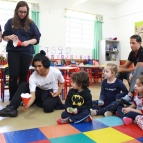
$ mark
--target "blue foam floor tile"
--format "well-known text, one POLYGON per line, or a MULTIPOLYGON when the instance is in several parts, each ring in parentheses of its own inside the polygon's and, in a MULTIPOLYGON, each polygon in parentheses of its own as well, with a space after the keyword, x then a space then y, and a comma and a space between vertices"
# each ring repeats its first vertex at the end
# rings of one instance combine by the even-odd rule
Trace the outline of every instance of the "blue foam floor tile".
POLYGON ((137 138, 135 139, 143 143, 143 136, 141 138, 137 138))
POLYGON ((79 134, 78 134, 67 136, 56 138, 54 138, 50 139, 50 142, 53 143, 97 143, 85 135, 81 133, 79 134))
POLYGON ((47 139, 41 131, 37 128, 34 129, 22 130, 19 131, 9 132, 4 133, 4 136, 7 143, 26 143, 35 141, 47 139))
POLYGON ((95 120, 99 121, 104 124, 108 126, 116 126, 124 124, 123 123, 122 119, 118 117, 114 116, 109 116, 111 117, 98 118, 95 120))
POLYGON ((100 129, 105 128, 109 127, 108 126, 96 120, 93 120, 92 123, 84 123, 74 124, 70 124, 77 129, 82 132, 87 132, 88 131, 100 129))

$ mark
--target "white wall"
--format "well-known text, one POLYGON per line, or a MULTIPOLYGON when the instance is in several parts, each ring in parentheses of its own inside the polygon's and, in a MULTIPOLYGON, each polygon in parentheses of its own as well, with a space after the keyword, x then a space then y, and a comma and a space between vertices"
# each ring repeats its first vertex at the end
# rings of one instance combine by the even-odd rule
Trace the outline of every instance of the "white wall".
POLYGON ((130 50, 131 52, 129 41, 130 36, 134 34, 134 26, 135 22, 143 21, 143 0, 129 0, 128 2, 124 3, 121 4, 114 7, 114 13, 112 17, 114 20, 115 27, 114 25, 116 35, 121 44, 121 60, 126 60, 128 57, 130 50))
MULTIPOLYGON (((48 55, 51 55, 54 48, 56 49, 56 53, 57 55, 59 51, 58 48, 60 46, 64 48, 64 50, 63 54, 65 54, 66 38, 66 18, 64 18, 64 12, 65 8, 68 8, 76 0, 29 0, 32 2, 38 2, 40 5, 40 31, 42 35, 41 38, 40 43, 41 49, 47 50, 46 46, 47 48, 48 46, 48 55)), ((103 15, 104 20, 103 27, 103 39, 106 38, 112 37, 116 36, 114 34, 115 32, 113 27, 114 25, 114 20, 109 18, 113 15, 113 7, 105 4, 97 3, 93 1, 88 1, 74 8, 75 9, 92 13, 103 15)), ((92 55, 92 49, 85 49, 83 50, 79 48, 80 49, 71 49, 71 52, 69 56, 72 54, 76 56, 78 55, 77 59, 78 57, 79 59, 79 55, 87 56, 92 55)))
MULTIPOLYGON (((49 1, 43 0, 36 1, 40 3, 40 10, 41 8, 40 17, 40 30, 42 34, 40 45, 42 49, 45 49, 45 47, 49 47, 49 56, 51 53, 51 48, 53 47, 57 48, 56 49, 56 52, 60 52, 57 49, 60 45, 61 46, 64 48, 64 52, 65 54, 66 36, 66 20, 64 17, 64 9, 69 7, 72 3, 74 1, 64 0, 47 0, 49 1)), ((94 1, 88 1, 74 8, 74 9, 93 13, 103 15, 104 19, 103 28, 103 39, 106 38, 116 36, 114 35, 113 22, 115 20, 110 19, 110 18, 113 14, 113 10, 112 6, 107 5, 93 2, 94 1)), ((90 49, 91 50, 86 49, 81 51, 81 49, 71 49, 71 54, 77 55, 92 55, 92 50, 90 49)))

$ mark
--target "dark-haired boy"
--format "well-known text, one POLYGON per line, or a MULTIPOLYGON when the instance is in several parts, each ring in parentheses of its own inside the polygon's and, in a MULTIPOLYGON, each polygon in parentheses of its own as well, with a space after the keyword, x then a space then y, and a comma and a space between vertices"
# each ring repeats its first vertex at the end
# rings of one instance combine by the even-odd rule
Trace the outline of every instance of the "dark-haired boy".
POLYGON ((89 89, 88 89, 90 82, 88 74, 86 72, 80 71, 82 72, 78 72, 72 73, 71 80, 72 78, 72 84, 71 82, 72 87, 69 91, 67 97, 65 101, 65 110, 61 115, 62 118, 58 118, 57 121, 58 124, 65 124, 73 122, 73 123, 88 122, 92 122, 92 117, 90 115, 90 108, 92 108, 92 96, 89 89))

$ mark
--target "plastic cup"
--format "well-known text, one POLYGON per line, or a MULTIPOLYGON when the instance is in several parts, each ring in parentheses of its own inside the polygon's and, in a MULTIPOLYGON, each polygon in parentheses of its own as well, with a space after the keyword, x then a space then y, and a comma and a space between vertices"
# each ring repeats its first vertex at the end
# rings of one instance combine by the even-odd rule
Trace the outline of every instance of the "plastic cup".
POLYGON ((22 44, 22 42, 18 39, 13 41, 13 46, 16 47, 23 45, 22 44))
POLYGON ((32 96, 28 93, 24 94, 23 92, 21 95, 22 100, 24 104, 25 107, 28 103, 31 97, 32 96))

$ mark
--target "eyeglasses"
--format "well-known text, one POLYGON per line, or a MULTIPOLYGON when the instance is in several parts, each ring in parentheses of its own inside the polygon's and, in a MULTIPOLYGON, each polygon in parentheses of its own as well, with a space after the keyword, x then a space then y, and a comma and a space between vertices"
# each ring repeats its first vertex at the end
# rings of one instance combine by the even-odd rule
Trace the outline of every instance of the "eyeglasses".
POLYGON ((17 11, 21 14, 25 14, 26 16, 27 12, 28 11, 17 11))

